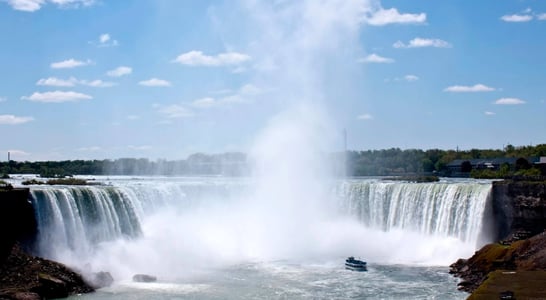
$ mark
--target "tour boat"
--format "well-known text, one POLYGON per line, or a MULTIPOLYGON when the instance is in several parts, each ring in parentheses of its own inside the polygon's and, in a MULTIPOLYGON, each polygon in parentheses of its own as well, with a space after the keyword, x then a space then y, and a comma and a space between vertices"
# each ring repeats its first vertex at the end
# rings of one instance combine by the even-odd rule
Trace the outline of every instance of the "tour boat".
POLYGON ((367 263, 364 261, 358 260, 351 256, 346 259, 345 264, 346 269, 352 270, 355 271, 367 271, 367 263))

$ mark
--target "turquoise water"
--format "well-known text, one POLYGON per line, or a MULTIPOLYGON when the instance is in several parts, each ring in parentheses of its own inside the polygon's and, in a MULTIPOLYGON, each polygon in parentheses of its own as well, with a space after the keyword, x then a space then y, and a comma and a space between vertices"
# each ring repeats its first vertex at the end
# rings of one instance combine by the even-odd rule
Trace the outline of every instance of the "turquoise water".
POLYGON ((71 297, 71 299, 99 300, 122 299, 142 300, 147 299, 302 299, 464 299, 469 295, 456 289, 457 279, 447 273, 448 267, 426 267, 402 265, 382 265, 370 264, 368 272, 354 272, 343 268, 343 257, 338 262, 331 262, 300 264, 293 264, 285 262, 255 263, 241 264, 221 269, 205 270, 194 273, 190 277, 173 281, 165 281, 160 278, 154 283, 136 283, 129 281, 116 282, 112 287, 102 289, 92 294, 71 297))

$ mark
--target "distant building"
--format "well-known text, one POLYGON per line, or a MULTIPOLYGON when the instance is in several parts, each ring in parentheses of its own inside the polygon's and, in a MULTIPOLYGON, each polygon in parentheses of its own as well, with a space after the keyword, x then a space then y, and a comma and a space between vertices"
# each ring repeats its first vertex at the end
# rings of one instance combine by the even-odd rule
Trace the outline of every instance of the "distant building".
POLYGON ((486 169, 493 170, 499 170, 503 164, 507 164, 511 166, 511 167, 515 165, 517 158, 491 158, 489 159, 460 159, 454 160, 447 165, 447 167, 451 174, 469 173, 471 169, 472 170, 482 170, 486 169), (465 170, 465 165, 467 165, 470 164, 470 170, 465 170))

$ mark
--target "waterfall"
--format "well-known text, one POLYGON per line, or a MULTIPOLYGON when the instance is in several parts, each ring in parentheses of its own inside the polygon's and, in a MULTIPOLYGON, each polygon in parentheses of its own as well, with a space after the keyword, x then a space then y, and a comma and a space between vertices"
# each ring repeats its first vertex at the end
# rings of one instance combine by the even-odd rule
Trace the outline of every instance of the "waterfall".
POLYGON ((336 191, 340 200, 340 210, 355 216, 368 227, 382 230, 386 232, 396 229, 415 232, 427 235, 454 237, 468 243, 476 244, 482 229, 483 216, 486 204, 491 188, 491 183, 465 182, 411 183, 371 180, 350 180, 338 185, 336 191))
MULTIPOLYGON (((277 198, 255 192, 253 179, 211 178, 138 178, 98 179, 103 185, 81 186, 31 186, 31 193, 39 230, 36 247, 37 254, 69 264, 81 264, 89 260, 105 269, 108 264, 118 264, 121 271, 127 265, 149 267, 142 255, 149 261, 154 256, 156 266, 163 271, 174 265, 200 265, 199 260, 210 260, 210 256, 225 261, 252 259, 277 259, 296 257, 343 255, 358 252, 380 261, 427 261, 429 251, 435 257, 429 263, 438 263, 438 256, 445 257, 440 263, 446 263, 475 250, 481 230, 484 212, 491 187, 490 182, 458 181, 431 183, 412 183, 381 181, 374 179, 354 179, 330 182, 333 193, 315 201, 305 201, 306 194, 302 191, 288 200, 296 202, 289 205, 277 198), (386 249, 401 249, 411 243, 420 248, 413 255, 401 256, 398 250, 384 256, 386 249), (459 248, 448 256, 442 251, 459 248), (368 244, 368 240, 376 240, 378 245, 368 244), (312 203, 318 207, 307 207, 312 203)), ((307 197, 318 196, 310 190, 307 197)))

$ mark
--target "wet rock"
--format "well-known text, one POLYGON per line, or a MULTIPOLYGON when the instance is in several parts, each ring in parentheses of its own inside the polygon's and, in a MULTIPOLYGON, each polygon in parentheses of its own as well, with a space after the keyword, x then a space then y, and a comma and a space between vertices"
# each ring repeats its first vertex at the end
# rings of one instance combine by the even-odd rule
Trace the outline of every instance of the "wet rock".
POLYGON ((111 286, 111 285, 114 281, 114 280, 112 276, 109 272, 100 271, 102 272, 94 273, 93 275, 90 282, 92 286, 96 289, 107 287, 111 286))
POLYGON ((42 299, 39 294, 30 292, 19 292, 9 296, 14 300, 40 300, 42 299))
POLYGON ((157 278, 154 276, 149 275, 145 274, 138 274, 134 275, 133 278, 132 278, 134 282, 153 282, 157 281, 157 278))
POLYGON ((62 280, 50 275, 42 273, 38 273, 38 281, 41 285, 33 290, 43 297, 48 298, 63 298, 68 297, 69 293, 67 288, 67 284, 62 280))

